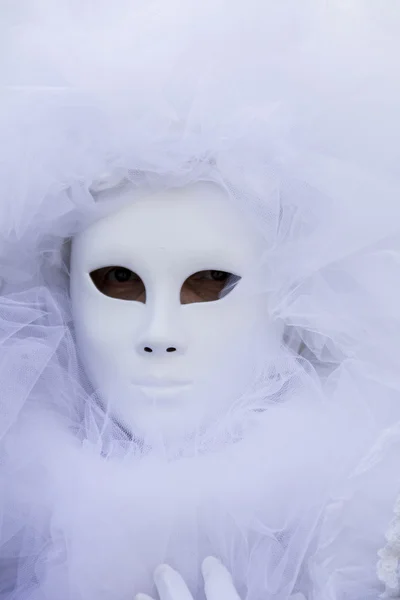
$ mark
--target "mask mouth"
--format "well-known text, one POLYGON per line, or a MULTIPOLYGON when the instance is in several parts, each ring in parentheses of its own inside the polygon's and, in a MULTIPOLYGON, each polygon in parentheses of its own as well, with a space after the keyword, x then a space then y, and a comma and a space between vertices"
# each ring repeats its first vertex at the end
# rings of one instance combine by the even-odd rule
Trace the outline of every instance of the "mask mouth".
POLYGON ((171 390, 175 389, 179 390, 189 388, 193 385, 193 382, 188 380, 174 380, 161 378, 147 377, 149 378, 138 379, 132 380, 131 383, 135 386, 145 389, 149 389, 163 390, 161 389, 171 390))

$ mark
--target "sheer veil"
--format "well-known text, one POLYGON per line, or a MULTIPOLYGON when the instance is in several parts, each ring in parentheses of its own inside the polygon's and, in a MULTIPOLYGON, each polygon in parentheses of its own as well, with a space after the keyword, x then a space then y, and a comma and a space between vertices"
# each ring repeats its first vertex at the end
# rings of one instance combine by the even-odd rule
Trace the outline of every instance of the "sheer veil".
POLYGON ((0 8, 0 129, 0 224, 1 272, 0 323, 0 597, 9 600, 126 600, 141 591, 152 593, 152 572, 159 563, 168 562, 182 573, 197 599, 201 600, 200 561, 209 554, 218 556, 232 573, 242 598, 284 600, 299 591, 309 600, 376 600, 386 590, 375 569, 400 487, 397 453, 400 441, 400 175, 400 117, 400 12, 396 0, 374 1, 216 0, 113 0, 20 0, 0 8), (258 291, 267 292, 269 313, 285 327, 281 351, 265 365, 255 349, 248 354, 255 367, 255 384, 212 426, 175 446, 150 446, 116 423, 88 383, 77 352, 69 298, 69 249, 71 237, 112 208, 114 188, 127 184, 137 193, 183 186, 195 181, 212 181, 224 187, 266 239, 258 291))

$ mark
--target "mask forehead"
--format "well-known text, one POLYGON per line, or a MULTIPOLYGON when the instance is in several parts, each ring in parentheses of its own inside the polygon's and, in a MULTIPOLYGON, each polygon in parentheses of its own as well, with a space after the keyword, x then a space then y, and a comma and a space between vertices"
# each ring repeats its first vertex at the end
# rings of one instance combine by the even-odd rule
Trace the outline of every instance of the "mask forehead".
POLYGON ((225 191, 211 183, 199 183, 186 188, 173 189, 130 201, 129 192, 124 199, 128 203, 123 208, 92 225, 75 240, 74 244, 79 250, 78 258, 85 270, 91 270, 113 264, 121 264, 143 275, 150 270, 160 271, 165 270, 182 271, 182 275, 190 275, 194 270, 211 268, 225 270, 242 276, 256 260, 260 258, 262 242, 255 232, 225 191))

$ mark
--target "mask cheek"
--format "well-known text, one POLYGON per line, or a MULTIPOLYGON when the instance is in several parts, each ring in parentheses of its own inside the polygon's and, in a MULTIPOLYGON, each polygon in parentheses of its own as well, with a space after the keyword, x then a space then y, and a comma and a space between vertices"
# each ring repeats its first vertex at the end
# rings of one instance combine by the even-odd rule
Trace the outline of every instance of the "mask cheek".
MULTIPOLYGON (((240 299, 232 302, 228 296, 223 299, 212 303, 192 305, 185 308, 186 316, 186 326, 188 331, 190 354, 189 366, 195 371, 194 378, 198 383, 198 389, 205 393, 212 390, 214 395, 227 396, 239 395, 255 378, 260 355, 261 344, 265 342, 265 337, 272 323, 267 314, 265 299, 240 299)), ((266 348, 261 351, 266 355, 266 348)))
POLYGON ((117 387, 121 386, 131 378, 131 372, 135 367, 135 339, 137 335, 136 331, 138 327, 138 316, 133 314, 131 303, 112 305, 101 306, 102 298, 96 302, 88 303, 86 307, 81 305, 75 315, 75 327, 80 357, 92 386, 107 400, 109 389, 115 391, 117 387))

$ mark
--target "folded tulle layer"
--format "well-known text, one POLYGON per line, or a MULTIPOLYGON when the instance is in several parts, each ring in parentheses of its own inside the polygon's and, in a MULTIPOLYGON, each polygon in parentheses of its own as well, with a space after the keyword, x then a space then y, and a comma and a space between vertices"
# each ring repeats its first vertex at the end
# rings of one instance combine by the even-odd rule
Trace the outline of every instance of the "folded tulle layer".
POLYGON ((399 9, 393 0, 378 9, 367 0, 353 2, 304 0, 228 2, 224 0, 119 1, 25 1, 1 7, 0 194, 1 297, 0 302, 0 598, 7 600, 127 600, 139 592, 153 593, 152 571, 165 561, 181 572, 197 600, 203 600, 199 565, 207 555, 218 556, 231 572, 243 600, 285 600, 297 592, 309 600, 378 600, 388 582, 396 587, 396 559, 390 555, 377 574, 378 550, 387 547, 393 510, 400 487, 396 458, 399 441, 400 230, 399 9), (69 253, 71 236, 116 208, 112 191, 128 183, 136 196, 199 181, 215 181, 264 236, 266 249, 257 266, 260 276, 254 293, 267 293, 269 314, 286 330, 281 350, 260 370, 255 386, 218 422, 171 446, 137 437, 113 420, 87 381, 76 344, 69 298, 69 253))

